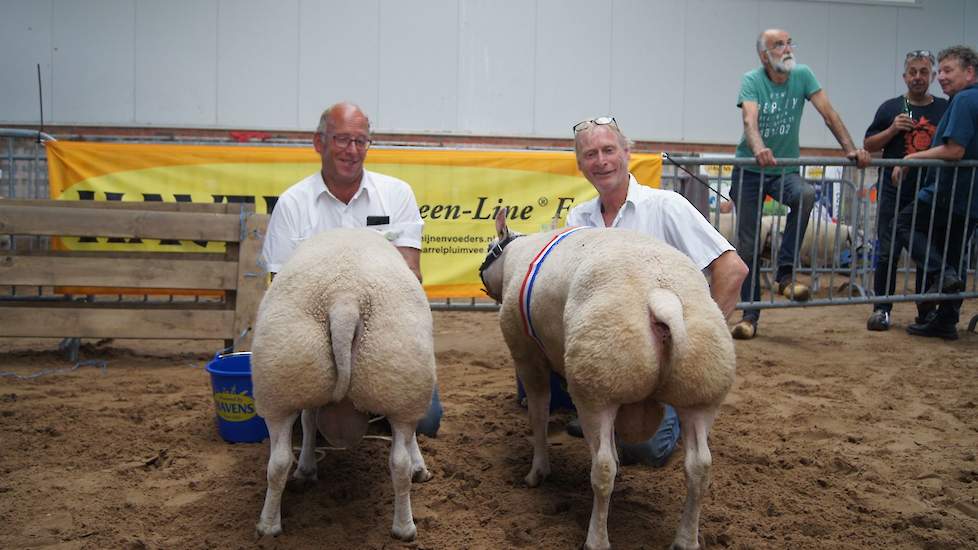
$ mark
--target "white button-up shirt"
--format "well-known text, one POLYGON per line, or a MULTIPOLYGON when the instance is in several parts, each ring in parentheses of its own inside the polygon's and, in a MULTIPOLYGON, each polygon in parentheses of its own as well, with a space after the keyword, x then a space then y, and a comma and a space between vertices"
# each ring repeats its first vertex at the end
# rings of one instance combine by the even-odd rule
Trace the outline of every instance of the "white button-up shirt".
POLYGON ((289 187, 279 198, 273 211, 263 245, 260 262, 268 272, 278 273, 299 243, 322 231, 339 227, 348 228, 367 227, 368 216, 379 218, 372 220, 370 227, 382 231, 395 246, 420 249, 423 224, 413 192, 407 183, 399 179, 365 170, 359 188, 348 203, 344 203, 329 192, 320 171, 289 187))
MULTIPOLYGON (((635 230, 662 240, 690 257, 699 269, 703 270, 723 253, 734 248, 684 197, 675 192, 650 188, 639 184, 630 173, 626 200, 610 226, 635 230)), ((606 227, 601 211, 600 196, 572 208, 568 215, 567 226, 578 225, 597 227, 606 227)))

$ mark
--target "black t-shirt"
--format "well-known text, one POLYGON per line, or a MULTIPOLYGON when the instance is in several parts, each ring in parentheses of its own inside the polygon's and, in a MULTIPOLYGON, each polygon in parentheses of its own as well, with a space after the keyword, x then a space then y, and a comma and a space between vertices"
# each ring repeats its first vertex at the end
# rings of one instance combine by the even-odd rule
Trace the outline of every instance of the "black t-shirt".
MULTIPOLYGON (((948 106, 948 100, 934 96, 932 103, 926 106, 910 105, 911 115, 916 124, 913 130, 900 132, 885 145, 883 151, 883 158, 902 158, 906 155, 930 148, 938 124, 948 106)), ((886 130, 904 109, 904 95, 886 101, 879 107, 873 120, 865 134, 867 138, 886 130)), ((909 169, 904 178, 904 188, 912 188, 917 182, 917 169, 909 169)), ((892 168, 883 169, 881 183, 890 185, 892 168)))

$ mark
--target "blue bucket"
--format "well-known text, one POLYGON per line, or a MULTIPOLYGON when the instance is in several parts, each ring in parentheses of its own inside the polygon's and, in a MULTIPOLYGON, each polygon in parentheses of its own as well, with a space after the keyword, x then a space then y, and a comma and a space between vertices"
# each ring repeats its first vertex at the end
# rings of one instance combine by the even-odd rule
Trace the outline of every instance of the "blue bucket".
POLYGON ((217 425, 220 436, 228 442, 237 443, 261 442, 268 437, 267 427, 263 418, 256 414, 252 386, 250 362, 251 356, 250 351, 226 354, 217 354, 213 360, 206 365, 206 370, 210 373, 217 418, 217 425))

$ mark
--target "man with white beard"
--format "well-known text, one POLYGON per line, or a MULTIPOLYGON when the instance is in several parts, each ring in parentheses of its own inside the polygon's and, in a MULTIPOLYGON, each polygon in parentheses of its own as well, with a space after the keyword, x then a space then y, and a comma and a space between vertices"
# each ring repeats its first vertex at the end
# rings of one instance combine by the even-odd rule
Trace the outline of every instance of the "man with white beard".
MULTIPOLYGON (((814 105, 848 157, 857 161, 859 167, 865 167, 870 161, 870 154, 863 149, 857 149, 848 131, 812 72, 807 66, 795 63, 795 45, 787 31, 769 28, 758 36, 756 47, 762 66, 746 73, 743 77, 737 105, 742 109, 744 132, 735 156, 739 158, 755 158, 756 166, 735 167, 732 176, 731 198, 737 209, 737 246, 739 254, 750 270, 750 276, 744 280, 741 290, 741 302, 760 301, 759 257, 756 242, 761 218, 762 194, 770 196, 789 208, 783 239, 776 257, 778 292, 791 300, 807 301, 810 293, 807 286, 797 281, 794 275, 797 236, 804 236, 814 202, 814 189, 801 177, 797 166, 779 167, 776 159, 800 157, 799 136, 801 117, 806 99, 814 105)), ((732 327, 733 338, 750 339, 756 335, 760 310, 744 309, 743 320, 732 327)))

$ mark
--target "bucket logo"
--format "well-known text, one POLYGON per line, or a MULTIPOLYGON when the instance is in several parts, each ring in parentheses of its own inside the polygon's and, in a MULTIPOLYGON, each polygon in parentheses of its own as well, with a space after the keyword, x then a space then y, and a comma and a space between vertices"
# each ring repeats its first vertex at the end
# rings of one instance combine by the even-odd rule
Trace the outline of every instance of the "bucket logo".
POLYGON ((253 398, 248 395, 246 391, 235 393, 235 388, 231 386, 230 391, 215 392, 214 395, 218 416, 226 421, 233 422, 244 422, 256 416, 255 407, 253 398))

